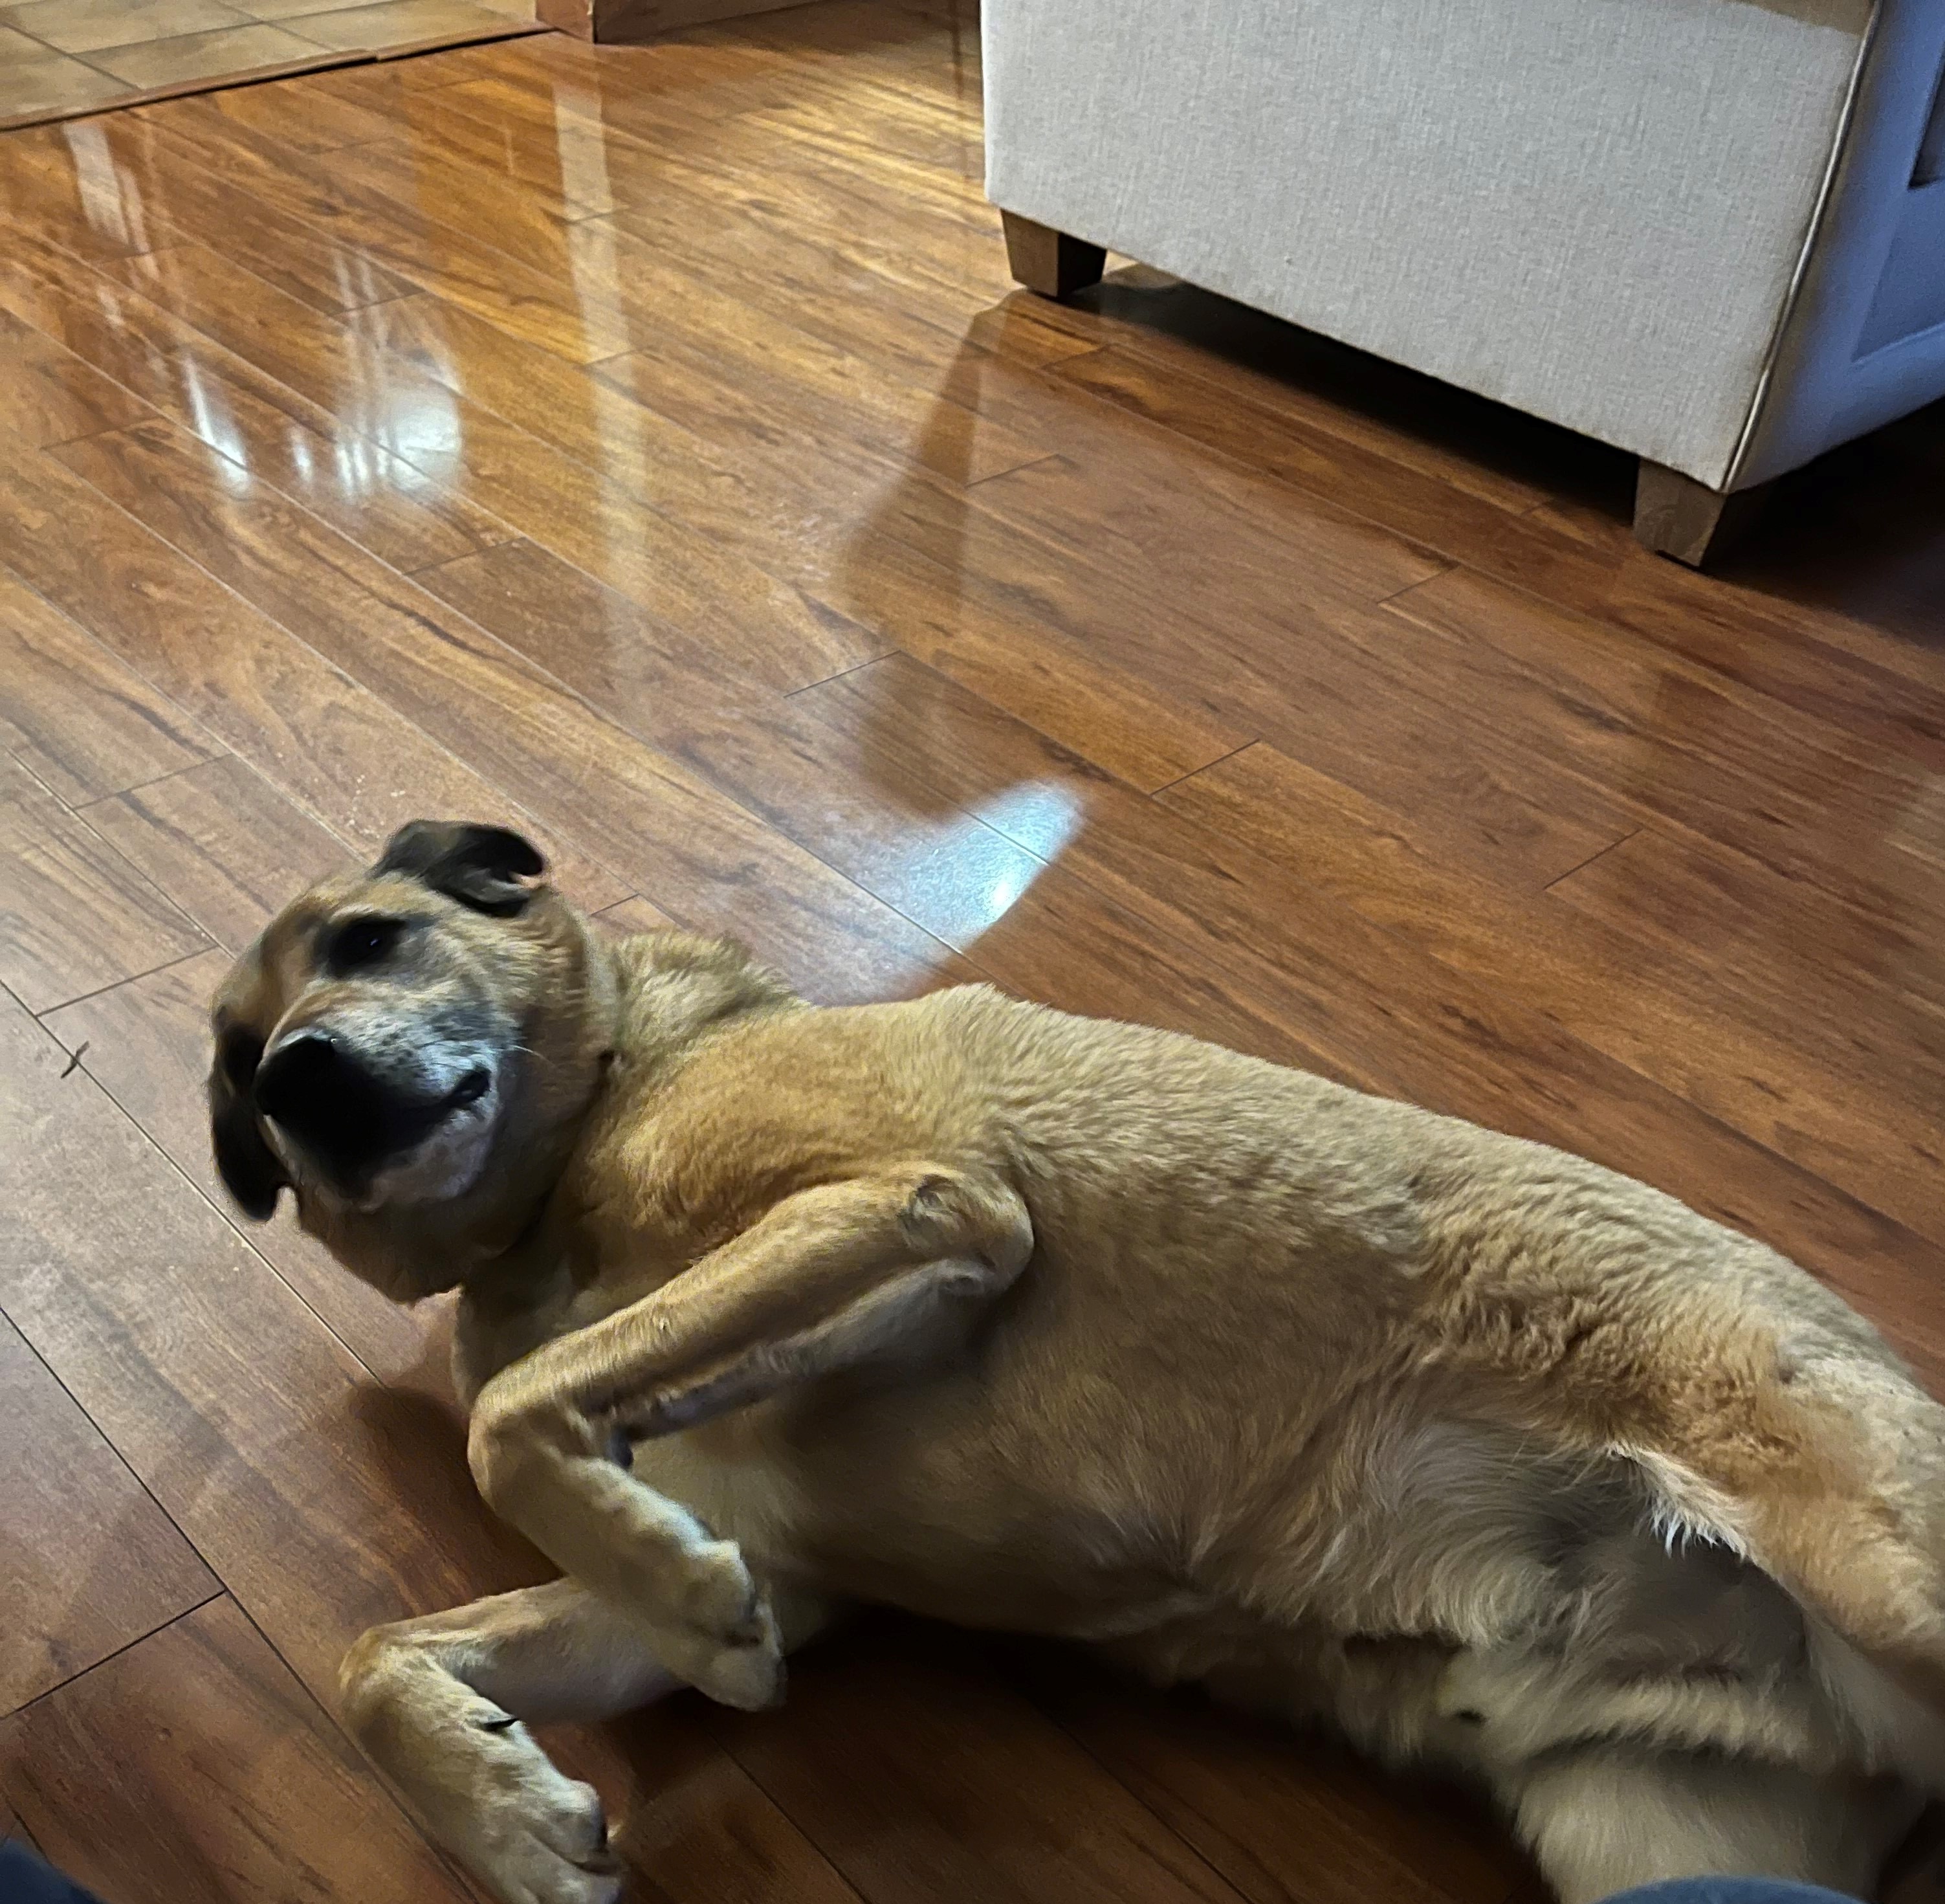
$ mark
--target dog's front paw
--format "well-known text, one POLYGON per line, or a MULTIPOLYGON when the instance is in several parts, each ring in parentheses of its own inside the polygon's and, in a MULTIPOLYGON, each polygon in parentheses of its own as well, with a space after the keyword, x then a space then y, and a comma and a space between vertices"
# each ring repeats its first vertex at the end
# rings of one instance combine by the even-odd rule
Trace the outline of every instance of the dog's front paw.
POLYGON ((711 1541, 691 1554, 689 1573, 672 1606, 680 1623, 656 1623, 655 1643, 658 1655, 671 1671, 713 1699, 740 1709, 759 1711, 781 1703, 785 1675, 781 1637, 772 1612, 733 1541, 711 1541))
POLYGON ((553 1765, 522 1727, 510 1718, 479 1726, 462 1819, 456 1828, 442 1834, 504 1904, 614 1904, 621 1890, 621 1867, 608 1850, 608 1835, 602 1801, 592 1787, 567 1778, 553 1765))
POLYGON ((676 1603, 683 1622, 719 1648, 731 1648, 757 1644, 763 1634, 763 1597, 735 1541, 712 1540, 692 1551, 687 1557, 688 1572, 676 1603))

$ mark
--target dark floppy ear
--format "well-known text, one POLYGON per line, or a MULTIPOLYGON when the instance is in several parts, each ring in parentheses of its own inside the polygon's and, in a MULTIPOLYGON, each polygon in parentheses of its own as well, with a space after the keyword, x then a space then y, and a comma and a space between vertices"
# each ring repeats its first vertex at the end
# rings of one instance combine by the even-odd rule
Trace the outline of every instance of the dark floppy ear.
POLYGON ((482 912, 503 917, 518 915, 532 896, 532 889, 521 881, 537 878, 545 871, 545 859, 529 841, 508 829, 485 825, 421 820, 410 822, 393 835, 371 872, 375 875, 399 873, 418 878, 436 891, 482 912))
POLYGON ((238 1027, 220 1034, 208 1082, 212 1149, 217 1168, 227 1190, 245 1214, 257 1222, 269 1219, 275 1209, 279 1191, 291 1182, 283 1167, 264 1139, 250 1097, 249 1085, 263 1048, 260 1040, 238 1027))

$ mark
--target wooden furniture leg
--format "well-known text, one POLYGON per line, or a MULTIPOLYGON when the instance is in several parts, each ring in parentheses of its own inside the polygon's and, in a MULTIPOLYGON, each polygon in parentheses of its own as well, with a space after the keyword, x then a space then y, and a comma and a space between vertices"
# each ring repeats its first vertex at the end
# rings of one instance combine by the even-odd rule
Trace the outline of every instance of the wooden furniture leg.
POLYGON ((1038 224, 1012 211, 1003 211, 1002 218, 1011 273, 1019 283, 1047 298, 1062 301, 1100 282, 1105 268, 1105 249, 1038 224))
POLYGON ((1635 538, 1646 547, 1694 568, 1701 568, 1711 557, 1718 556, 1746 535, 1760 514, 1771 492, 1767 484, 1725 494, 1686 475, 1642 458, 1639 464, 1634 526, 1635 538))

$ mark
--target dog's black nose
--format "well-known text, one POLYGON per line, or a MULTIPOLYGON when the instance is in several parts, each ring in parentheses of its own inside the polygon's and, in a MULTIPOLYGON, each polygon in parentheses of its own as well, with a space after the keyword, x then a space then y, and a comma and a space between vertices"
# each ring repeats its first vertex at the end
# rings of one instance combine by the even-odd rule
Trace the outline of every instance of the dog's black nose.
POLYGON ((274 1045, 258 1069, 254 1088, 257 1109, 341 1183, 349 1184, 422 1134, 425 1127, 409 1094, 380 1079, 351 1047, 328 1029, 317 1026, 296 1032, 274 1045))
POLYGON ((347 1074, 356 1068, 349 1065, 342 1047, 328 1029, 312 1027, 281 1041, 260 1063, 253 1084, 257 1107, 267 1116, 297 1133, 307 1104, 315 1106, 319 1097, 350 1081, 347 1074))
POLYGON ((319 1025, 294 1032, 274 1045, 255 1072, 254 1106, 342 1187, 355 1188, 374 1170, 420 1143, 446 1118, 478 1102, 492 1088, 492 1072, 476 1066, 444 1094, 427 1093, 421 1079, 360 1050, 355 1039, 319 1025))

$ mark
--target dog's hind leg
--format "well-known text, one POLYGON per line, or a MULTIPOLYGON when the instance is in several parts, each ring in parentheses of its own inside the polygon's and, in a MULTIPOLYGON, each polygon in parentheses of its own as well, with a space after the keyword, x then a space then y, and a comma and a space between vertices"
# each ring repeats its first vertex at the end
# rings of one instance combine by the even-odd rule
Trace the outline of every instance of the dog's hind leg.
POLYGON ((1513 1813, 1519 1832, 1563 1904, 1587 1904, 1642 1885, 1676 1878, 1758 1875, 1822 1886, 1850 1896, 1873 1895, 1885 1859, 1918 1818, 1924 1798, 1897 1780, 1818 1776, 1773 1764, 1707 1755, 1654 1754, 1620 1745, 1595 1745, 1553 1754, 1493 1780, 1513 1813))
MULTIPOLYGON (((567 1578, 374 1629, 354 1644, 341 1668, 341 1704, 350 1729, 436 1838, 509 1904, 612 1904, 621 1887, 597 1794, 557 1770, 526 1730, 528 1723, 599 1720, 646 1703, 683 1682, 656 1654, 642 1624, 567 1578)), ((780 1595, 777 1609, 787 1643, 801 1643, 825 1622, 826 1608, 809 1598, 780 1595)))

